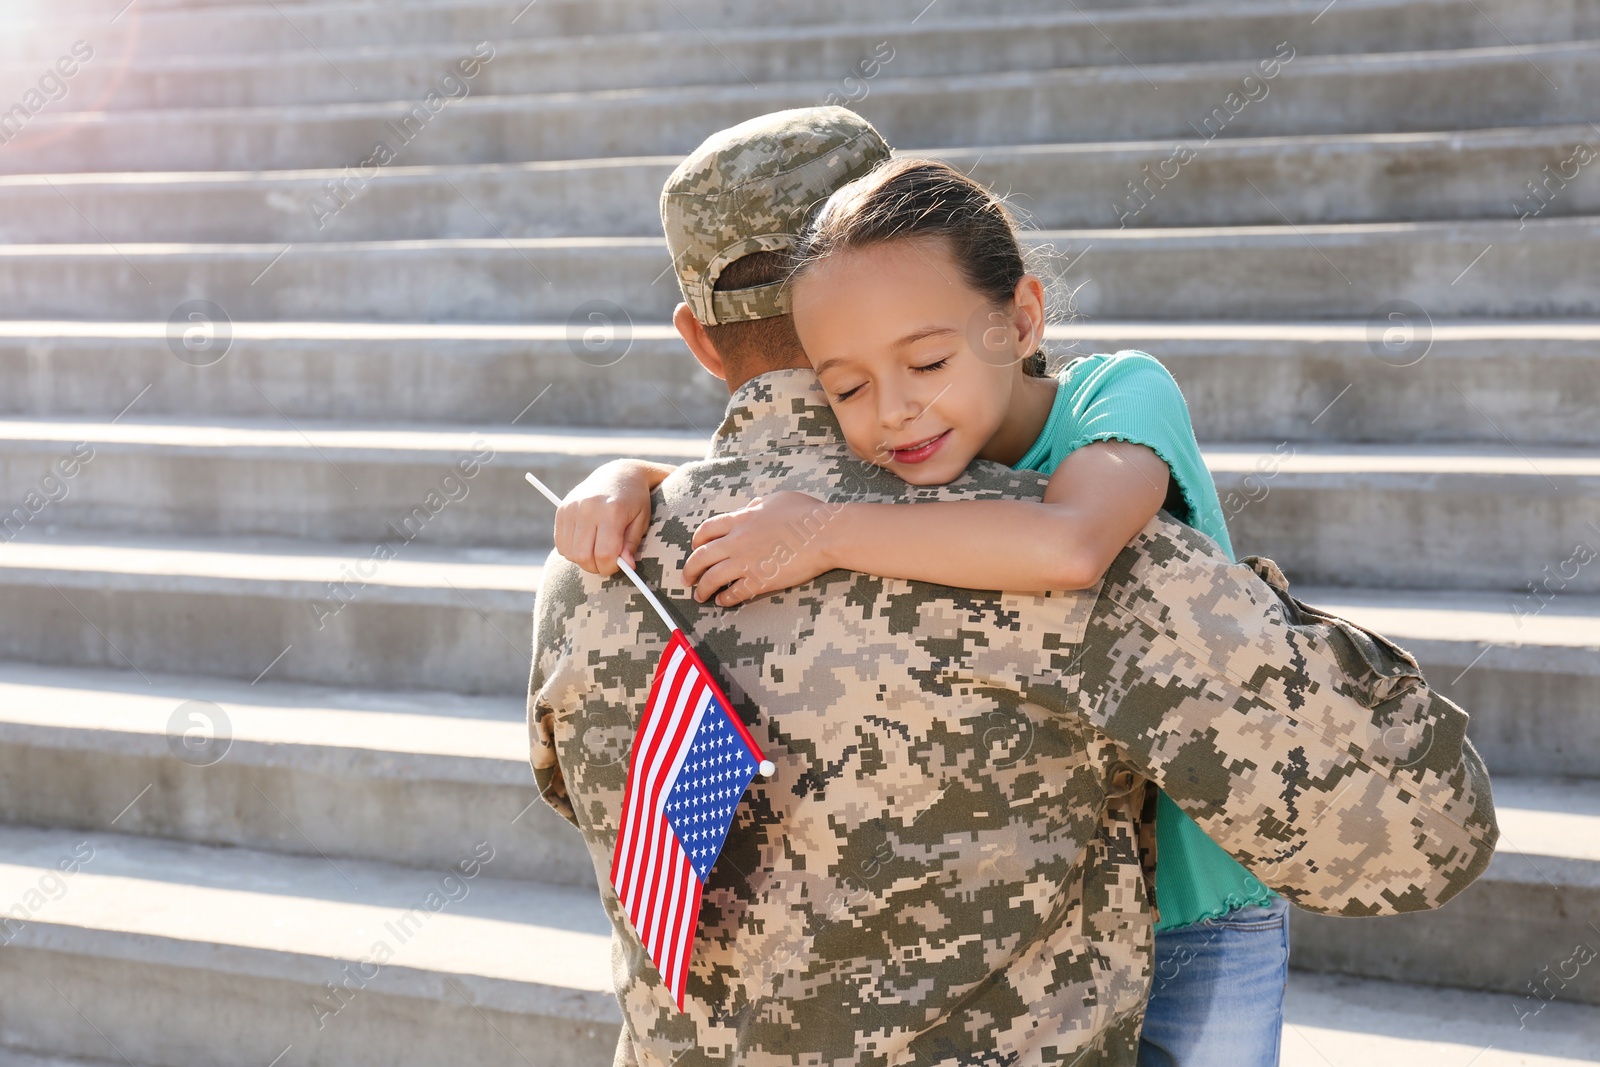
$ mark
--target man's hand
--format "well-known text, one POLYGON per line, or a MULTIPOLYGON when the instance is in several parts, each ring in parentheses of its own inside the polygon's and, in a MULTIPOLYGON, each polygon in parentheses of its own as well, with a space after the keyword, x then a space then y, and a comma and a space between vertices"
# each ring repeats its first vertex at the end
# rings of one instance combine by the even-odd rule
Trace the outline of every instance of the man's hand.
POLYGON ((701 604, 714 597, 718 606, 731 607, 754 597, 804 583, 836 566, 827 555, 828 525, 834 509, 821 500, 799 492, 785 491, 753 500, 747 507, 708 519, 698 529, 693 539, 693 549, 684 567, 684 582, 694 588, 694 598, 701 604))
POLYGON ((651 518, 651 491, 674 468, 635 459, 612 460, 597 469, 567 495, 557 511, 554 534, 556 551, 586 571, 605 576, 617 573, 619 556, 631 566, 651 518))

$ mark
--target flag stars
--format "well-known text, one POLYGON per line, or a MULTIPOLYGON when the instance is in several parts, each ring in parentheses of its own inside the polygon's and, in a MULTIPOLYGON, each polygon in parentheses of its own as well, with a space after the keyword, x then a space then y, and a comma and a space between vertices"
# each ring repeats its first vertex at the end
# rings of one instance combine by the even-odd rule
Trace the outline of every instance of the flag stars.
POLYGON ((697 875, 704 881, 722 848, 738 804, 756 771, 754 757, 732 728, 719 704, 708 707, 696 733, 691 739, 662 808, 697 875))

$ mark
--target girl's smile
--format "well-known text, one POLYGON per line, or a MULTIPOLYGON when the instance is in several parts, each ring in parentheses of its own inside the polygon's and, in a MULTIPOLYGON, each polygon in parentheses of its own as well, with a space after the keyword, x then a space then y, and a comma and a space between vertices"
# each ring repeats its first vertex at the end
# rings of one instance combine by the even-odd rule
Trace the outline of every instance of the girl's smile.
POLYGON ((946 430, 939 434, 908 446, 893 447, 889 449, 898 463, 917 464, 929 460, 949 438, 951 431, 946 430))

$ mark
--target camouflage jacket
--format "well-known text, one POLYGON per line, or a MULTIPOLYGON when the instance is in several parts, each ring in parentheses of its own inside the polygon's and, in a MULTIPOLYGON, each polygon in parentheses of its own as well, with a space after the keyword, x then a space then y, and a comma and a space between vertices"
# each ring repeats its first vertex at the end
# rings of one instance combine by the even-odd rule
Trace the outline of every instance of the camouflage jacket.
POLYGON ((546 799, 583 832, 613 926, 613 976, 625 1019, 617 1061, 659 1067, 711 1064, 1133 1064, 1152 963, 1152 911, 1137 837, 1148 784, 1157 783, 1250 871, 1301 907, 1345 916, 1432 909, 1462 890, 1487 866, 1497 834, 1485 767, 1465 738, 1466 714, 1427 688, 1411 656, 1381 638, 1293 601, 1271 562, 1231 564, 1206 537, 1161 515, 1139 533, 1095 590, 1032 595, 968 591, 840 571, 730 610, 694 603, 680 572, 699 522, 783 487, 831 501, 969 499, 1041 495, 1044 478, 981 462, 950 486, 915 488, 851 456, 809 371, 762 374, 735 392, 706 462, 686 465, 662 485, 638 569, 680 619, 777 771, 752 785, 706 887, 682 1015, 674 1008, 608 884, 630 745, 667 632, 625 578, 599 579, 553 556, 537 600, 529 712, 533 771, 546 799))

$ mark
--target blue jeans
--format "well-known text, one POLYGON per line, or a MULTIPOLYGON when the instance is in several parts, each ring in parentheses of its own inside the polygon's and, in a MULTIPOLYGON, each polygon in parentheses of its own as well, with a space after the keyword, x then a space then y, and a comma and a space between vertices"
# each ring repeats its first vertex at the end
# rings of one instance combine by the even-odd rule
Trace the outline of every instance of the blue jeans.
POLYGON ((1279 897, 1268 907, 1240 907, 1227 915, 1156 933, 1154 974, 1138 1057, 1138 1067, 1274 1067, 1278 1065, 1289 949, 1288 902, 1279 897))

